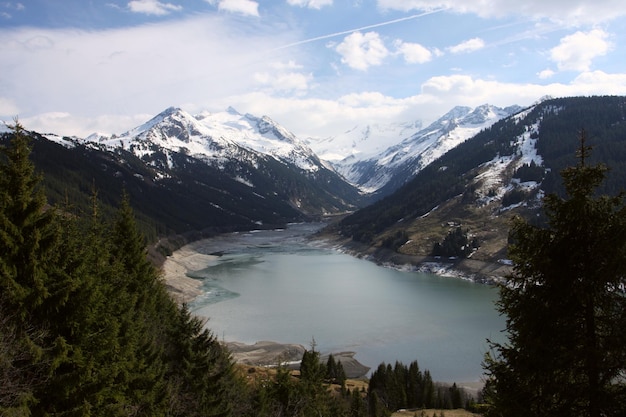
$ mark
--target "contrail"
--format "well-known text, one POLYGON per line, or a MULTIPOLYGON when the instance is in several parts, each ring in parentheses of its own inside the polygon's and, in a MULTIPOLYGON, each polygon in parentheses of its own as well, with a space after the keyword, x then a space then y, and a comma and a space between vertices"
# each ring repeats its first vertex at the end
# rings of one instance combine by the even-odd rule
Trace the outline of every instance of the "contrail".
POLYGON ((379 27, 393 24, 401 22, 418 18, 443 11, 445 8, 441 8, 430 11, 405 17, 383 22, 365 26, 348 30, 333 33, 311 38, 299 41, 292 43, 276 48, 278 50, 300 45, 317 41, 330 38, 339 36, 351 33, 358 31, 366 30, 379 27))

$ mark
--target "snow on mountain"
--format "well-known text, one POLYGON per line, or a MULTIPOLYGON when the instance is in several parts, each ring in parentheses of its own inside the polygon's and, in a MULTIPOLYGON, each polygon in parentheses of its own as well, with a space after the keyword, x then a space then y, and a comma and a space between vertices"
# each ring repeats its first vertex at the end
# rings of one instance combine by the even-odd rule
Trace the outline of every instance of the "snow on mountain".
MULTIPOLYGON (((532 181, 522 183, 517 179, 504 174, 514 172, 523 165, 529 165, 533 163, 538 166, 543 165, 543 157, 537 153, 536 145, 539 135, 540 119, 530 122, 526 118, 536 106, 533 106, 512 116, 519 123, 527 123, 525 131, 512 141, 514 153, 510 155, 498 155, 493 159, 480 167, 481 173, 475 177, 474 183, 479 186, 475 190, 479 204, 487 204, 495 200, 501 200, 506 193, 516 188, 524 189, 527 193, 539 187, 539 183, 532 181)), ((543 194, 539 193, 536 201, 542 200, 543 194)))
POLYGON ((104 137, 100 135, 91 135, 87 139, 112 148, 119 147, 132 152, 140 158, 160 150, 167 150, 183 153, 206 160, 217 162, 231 158, 246 158, 256 154, 269 155, 280 161, 294 164, 303 170, 313 172, 320 169, 321 163, 314 153, 302 142, 297 139, 292 133, 265 116, 259 118, 248 114, 243 115, 231 108, 224 112, 212 113, 204 112, 194 117, 180 108, 170 107, 147 122, 118 136, 104 137))
POLYGON ((363 192, 374 192, 386 186, 391 190, 399 186, 437 158, 502 118, 520 110, 517 105, 503 109, 486 104, 475 108, 458 106, 424 129, 420 121, 390 124, 375 124, 356 127, 339 135, 322 139, 308 138, 305 142, 267 116, 258 117, 250 114, 241 114, 231 107, 225 111, 213 113, 203 112, 194 116, 177 107, 170 107, 143 124, 122 134, 109 136, 95 133, 84 139, 57 137, 49 134, 49 139, 70 147, 79 142, 92 147, 105 147, 112 150, 121 148, 157 165, 155 153, 161 155, 161 161, 171 166, 172 162, 170 152, 183 153, 222 167, 227 160, 245 160, 255 166, 255 158, 269 156, 284 163, 291 164, 306 172, 314 173, 326 167, 334 170, 363 192))
POLYGON ((349 181, 364 191, 369 192, 377 191, 394 179, 397 187, 439 157, 497 121, 520 110, 519 106, 513 106, 502 109, 491 105, 485 104, 474 109, 462 106, 457 106, 433 123, 380 153, 367 159, 357 159, 353 155, 334 163, 335 169, 349 181))
POLYGON ((390 147, 397 144, 401 139, 411 136, 422 128, 422 122, 417 120, 412 122, 406 123, 375 124, 363 126, 357 126, 347 131, 337 135, 326 138, 308 138, 307 143, 316 153, 321 159, 335 163, 350 157, 356 160, 365 160, 383 152, 390 147))
POLYGON ((231 107, 225 112, 211 114, 206 112, 196 116, 197 120, 210 131, 212 137, 219 137, 228 138, 239 145, 263 154, 270 155, 280 160, 292 162, 302 169, 309 171, 317 171, 320 167, 320 162, 316 155, 304 142, 299 140, 296 136, 267 116, 258 117, 248 114, 242 115, 231 107))

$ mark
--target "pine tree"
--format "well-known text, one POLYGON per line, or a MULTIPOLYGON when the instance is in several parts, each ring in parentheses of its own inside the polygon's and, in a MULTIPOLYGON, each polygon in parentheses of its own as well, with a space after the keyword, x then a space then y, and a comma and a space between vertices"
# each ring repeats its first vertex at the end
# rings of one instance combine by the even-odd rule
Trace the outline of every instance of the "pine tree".
POLYGON ((563 199, 551 194, 544 199, 544 208, 549 221, 546 228, 534 226, 518 218, 514 222, 511 234, 514 243, 509 250, 515 265, 514 273, 500 289, 499 311, 507 317, 508 343, 491 343, 493 353, 486 358, 485 367, 488 377, 487 394, 492 405, 490 416, 551 416, 558 415, 595 417, 626 414, 626 389, 623 378, 626 367, 626 208, 622 195, 594 197, 594 191, 603 180, 606 168, 600 165, 587 166, 590 149, 587 145, 582 131, 578 165, 564 170, 562 175, 568 198, 563 199))
POLYGON ((233 363, 227 351, 220 344, 209 330, 205 329, 201 320, 191 315, 187 307, 183 306, 176 314, 177 318, 176 322, 171 328, 169 338, 168 374, 165 376, 170 384, 170 416, 226 416, 231 414, 232 403, 230 404, 231 391, 236 388, 236 380, 233 370, 233 363))
POLYGON ((148 261, 144 237, 139 231, 134 218, 134 213, 125 194, 115 220, 110 230, 108 251, 111 267, 107 285, 114 292, 111 309, 119 323, 120 365, 122 370, 119 374, 117 382, 125 394, 124 407, 127 413, 138 413, 144 415, 160 415, 166 403, 166 384, 165 379, 166 367, 162 360, 164 355, 167 327, 171 322, 174 306, 159 278, 157 269, 148 261))
POLYGON ((326 373, 325 367, 320 362, 320 354, 314 348, 311 350, 305 350, 301 361, 300 370, 301 379, 314 385, 321 384, 326 373))

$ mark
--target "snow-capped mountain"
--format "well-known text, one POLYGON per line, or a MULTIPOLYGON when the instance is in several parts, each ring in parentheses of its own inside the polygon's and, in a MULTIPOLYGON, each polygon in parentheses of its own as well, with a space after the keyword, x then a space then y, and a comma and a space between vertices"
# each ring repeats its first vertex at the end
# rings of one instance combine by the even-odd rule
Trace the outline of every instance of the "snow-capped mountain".
POLYGON ((307 143, 321 159, 328 161, 332 163, 337 163, 351 156, 355 160, 364 160, 369 159, 383 152, 392 146, 397 144, 401 139, 409 137, 418 132, 422 127, 422 121, 416 120, 411 122, 403 123, 375 124, 369 124, 364 126, 358 125, 347 131, 327 138, 308 138, 307 143))
POLYGON ((147 122, 118 136, 106 137, 92 135, 86 139, 111 147, 119 147, 132 152, 140 158, 158 151, 180 152, 216 164, 234 158, 251 160, 261 155, 270 156, 280 161, 291 164, 307 172, 316 172, 324 167, 313 151, 300 141, 290 132, 266 116, 258 117, 249 114, 243 115, 231 108, 224 112, 214 113, 202 113, 194 117, 180 108, 170 107, 147 122))
POLYGON ((385 188, 383 194, 387 194, 400 186, 426 166, 447 152, 499 120, 520 110, 520 106, 512 106, 505 109, 486 104, 475 108, 457 106, 429 126, 407 137, 377 154, 366 158, 360 158, 354 154, 334 163, 335 169, 343 175, 346 179, 366 192, 375 192, 385 188))

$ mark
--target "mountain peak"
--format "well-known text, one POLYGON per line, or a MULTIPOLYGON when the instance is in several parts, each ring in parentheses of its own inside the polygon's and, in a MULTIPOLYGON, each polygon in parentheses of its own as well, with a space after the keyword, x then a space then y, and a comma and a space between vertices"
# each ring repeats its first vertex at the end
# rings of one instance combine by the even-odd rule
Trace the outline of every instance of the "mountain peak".
POLYGON ((173 106, 170 106, 155 116, 152 120, 153 120, 157 119, 162 120, 168 117, 170 117, 178 113, 179 113, 183 112, 181 108, 173 106))
POLYGON ((230 106, 226 109, 226 111, 227 113, 238 116, 241 116, 241 112, 240 114, 234 107, 230 106))

